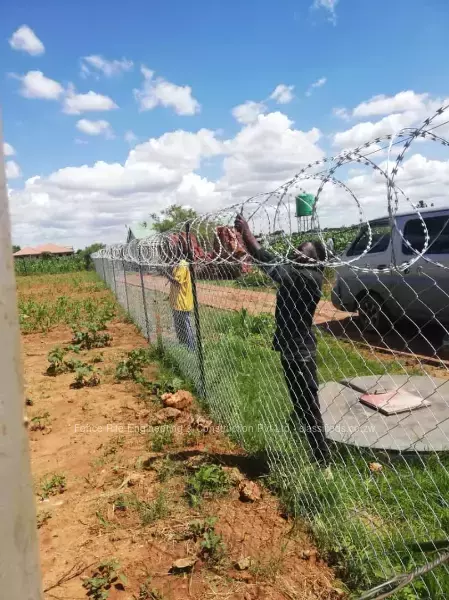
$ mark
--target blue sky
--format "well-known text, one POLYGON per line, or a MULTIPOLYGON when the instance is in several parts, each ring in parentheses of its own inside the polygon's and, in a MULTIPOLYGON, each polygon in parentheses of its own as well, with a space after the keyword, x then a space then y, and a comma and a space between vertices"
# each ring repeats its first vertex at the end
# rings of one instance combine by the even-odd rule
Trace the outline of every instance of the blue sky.
MULTIPOLYGON (((174 201, 189 203, 199 209, 225 205, 241 194, 259 191, 257 177, 258 158, 247 146, 251 132, 276 165, 276 144, 270 146, 271 124, 261 138, 254 132, 257 122, 238 122, 231 110, 249 100, 263 105, 260 115, 282 114, 292 123, 287 129, 301 132, 320 131, 320 140, 297 141, 304 146, 297 163, 338 151, 334 136, 362 121, 374 123, 389 115, 387 106, 384 112, 365 110, 365 115, 343 119, 332 113, 343 107, 350 115, 354 108, 380 94, 390 98, 408 90, 417 96, 427 94, 422 103, 449 96, 446 34, 449 24, 449 7, 444 0, 389 0, 314 0, 276 3, 260 0, 218 2, 167 0, 163 2, 131 1, 125 4, 112 1, 61 3, 17 2, 9 6, 0 23, 3 127, 5 141, 15 150, 6 158, 16 166, 9 167, 14 240, 20 244, 67 240, 79 246, 99 238, 110 242, 120 236, 125 224, 174 201), (194 134, 203 129, 213 132, 214 142, 226 144, 225 148, 201 148, 175 177, 172 163, 142 153, 139 175, 145 170, 153 179, 136 187, 118 184, 116 191, 104 183, 104 173, 96 174, 94 166, 99 160, 116 169, 118 181, 132 148, 178 130, 194 134), (115 108, 95 111, 83 109, 83 97, 77 114, 66 114, 66 97, 91 92, 107 97, 115 108), (108 75, 84 61, 90 72, 82 74, 82 57, 95 56, 109 61, 127 61, 116 75, 108 75), (154 91, 144 111, 133 90, 143 90, 142 65, 155 73, 147 79, 154 91), (36 91, 42 81, 19 78, 34 71, 53 81, 53 89, 36 91), (78 173, 75 169, 51 178, 62 169, 88 166, 88 182, 77 187, 78 173), (233 170, 237 162, 250 173, 244 186, 237 184, 233 170), (284 101, 268 98, 279 84, 288 88, 284 101), (84 215, 73 232, 69 218, 75 208, 84 215), (35 212, 46 217, 36 224, 27 219, 35 212), (22 25, 28 26, 38 41, 19 30, 22 25), (159 184, 154 187, 154 171, 159 184)), ((281 117, 270 117, 277 134, 286 127, 281 117)), ((403 115, 409 108, 409 97, 403 107, 393 103, 392 113, 403 115)), ((273 185, 282 180, 287 168, 285 163, 272 180, 273 185)), ((179 146, 170 161, 182 160, 186 150, 179 146)), ((260 191, 269 190, 269 182, 261 182, 260 191)))

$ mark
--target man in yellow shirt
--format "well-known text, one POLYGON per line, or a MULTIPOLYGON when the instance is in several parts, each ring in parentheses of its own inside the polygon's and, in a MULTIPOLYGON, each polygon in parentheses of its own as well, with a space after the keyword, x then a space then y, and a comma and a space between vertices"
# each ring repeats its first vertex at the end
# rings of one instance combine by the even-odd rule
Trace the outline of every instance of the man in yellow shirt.
POLYGON ((191 351, 195 351, 195 339, 191 321, 191 314, 193 310, 193 297, 191 277, 188 262, 183 259, 173 268, 171 275, 167 273, 167 277, 170 282, 170 292, 169 297, 170 303, 173 313, 173 317, 176 334, 179 342, 187 347, 191 351))

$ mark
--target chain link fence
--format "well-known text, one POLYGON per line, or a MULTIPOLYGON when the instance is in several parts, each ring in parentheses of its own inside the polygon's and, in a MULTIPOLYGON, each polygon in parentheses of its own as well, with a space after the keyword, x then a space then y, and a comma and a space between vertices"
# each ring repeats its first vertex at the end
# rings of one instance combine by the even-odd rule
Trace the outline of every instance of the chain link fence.
MULTIPOLYGON (((151 344, 159 346, 183 376, 192 382, 205 409, 247 451, 269 464, 269 482, 292 512, 306 523, 321 551, 352 590, 366 589, 401 573, 430 564, 441 541, 449 538, 449 361, 447 329, 449 318, 449 208, 423 208, 423 202, 413 204, 401 179, 404 155, 414 141, 448 143, 434 132, 446 125, 444 107, 418 129, 403 131, 307 167, 280 188, 147 239, 110 247, 93 255, 96 270, 151 344), (351 178, 373 176, 373 185, 382 186, 384 217, 368 218, 370 203, 348 187, 349 168, 365 169, 351 178), (347 210, 353 226, 324 228, 321 224, 329 206, 338 211, 347 210), (180 287, 187 285, 187 303, 180 306, 180 287), (301 204, 313 195, 313 202, 301 216, 301 204), (394 162, 390 154, 398 145, 400 150, 394 162)), ((449 571, 443 564, 396 593, 395 598, 446 598, 449 592, 449 571)))

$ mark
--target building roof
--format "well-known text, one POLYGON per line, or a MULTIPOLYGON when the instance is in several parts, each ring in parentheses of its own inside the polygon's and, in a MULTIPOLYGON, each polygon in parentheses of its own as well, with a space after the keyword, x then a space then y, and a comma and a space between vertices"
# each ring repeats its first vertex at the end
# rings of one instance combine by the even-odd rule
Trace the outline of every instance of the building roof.
POLYGON ((138 239, 138 240, 154 236, 155 232, 152 226, 152 224, 147 222, 143 223, 137 223, 129 226, 128 231, 127 241, 129 242, 133 239, 138 239))
POLYGON ((25 247, 13 254, 14 258, 15 257, 35 255, 39 255, 45 253, 56 254, 60 254, 65 253, 70 254, 74 252, 73 247, 63 246, 58 245, 49 243, 34 247, 25 247))

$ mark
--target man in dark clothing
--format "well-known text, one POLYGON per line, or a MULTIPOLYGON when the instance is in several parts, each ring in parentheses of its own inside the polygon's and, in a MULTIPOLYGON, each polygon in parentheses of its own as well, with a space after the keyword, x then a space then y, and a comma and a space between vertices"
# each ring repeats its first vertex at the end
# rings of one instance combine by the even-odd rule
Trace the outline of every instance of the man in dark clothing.
POLYGON ((298 418, 304 429, 314 458, 320 465, 327 466, 329 453, 318 397, 318 390, 316 360, 316 339, 312 329, 314 313, 321 296, 323 273, 320 267, 306 267, 302 265, 316 263, 325 259, 326 252, 321 242, 304 242, 297 249, 293 262, 286 264, 277 263, 275 256, 260 246, 242 215, 238 215, 235 222, 235 227, 241 234, 248 251, 263 270, 279 285, 275 312, 276 326, 273 344, 275 350, 279 351, 286 381, 294 408, 293 421, 297 425, 298 418))

